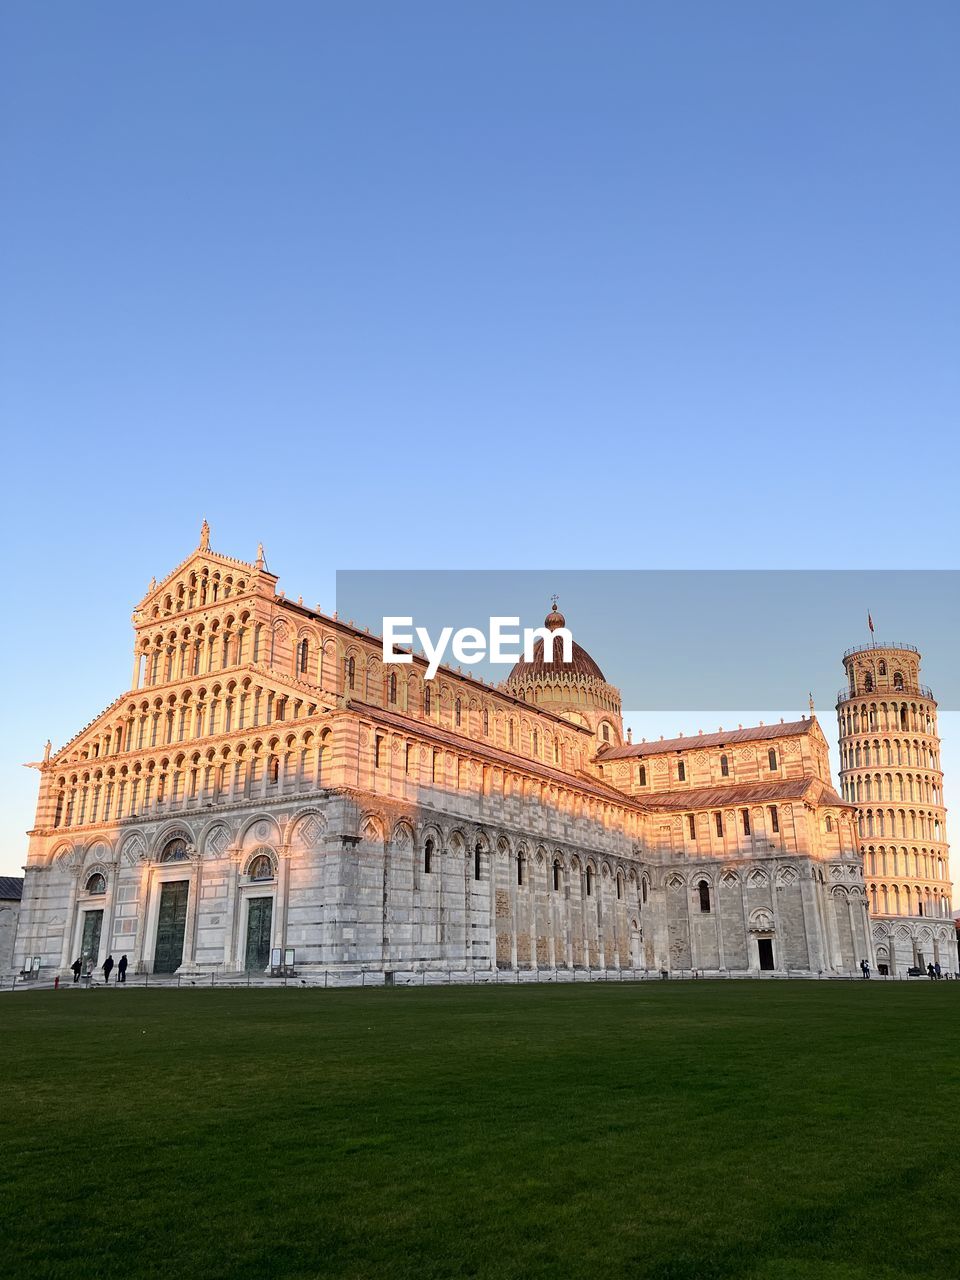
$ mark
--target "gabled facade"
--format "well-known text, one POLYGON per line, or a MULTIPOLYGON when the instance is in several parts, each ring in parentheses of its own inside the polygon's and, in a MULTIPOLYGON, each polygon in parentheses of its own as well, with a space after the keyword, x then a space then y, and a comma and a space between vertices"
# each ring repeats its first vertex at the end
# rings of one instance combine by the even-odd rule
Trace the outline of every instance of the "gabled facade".
POLYGON ((824 739, 815 719, 657 744, 625 744, 618 691, 582 649, 568 668, 520 664, 498 688, 446 668, 428 682, 423 661, 384 667, 379 638, 282 595, 261 551, 250 564, 213 552, 205 525, 198 549, 141 600, 135 611, 132 686, 41 765, 40 795, 27 858, 25 902, 16 950, 64 973, 78 957, 93 966, 126 953, 133 972, 222 972, 267 969, 272 951, 293 949, 299 972, 561 968, 852 973, 872 953, 852 807, 831 790, 824 739))

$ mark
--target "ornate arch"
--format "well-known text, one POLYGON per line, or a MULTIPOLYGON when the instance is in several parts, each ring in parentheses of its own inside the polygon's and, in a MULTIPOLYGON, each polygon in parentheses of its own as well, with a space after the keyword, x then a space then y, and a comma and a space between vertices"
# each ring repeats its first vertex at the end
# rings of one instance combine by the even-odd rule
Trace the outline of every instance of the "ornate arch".
POLYGON ((414 834, 412 822, 406 818, 399 818, 394 825, 390 837, 390 843, 400 850, 405 850, 408 846, 412 847, 414 840, 414 834))
POLYGON ((198 838, 197 843, 204 856, 214 859, 224 857, 231 844, 232 838, 228 824, 221 820, 214 820, 204 826, 198 838))
POLYGON ((84 893, 101 895, 106 893, 110 873, 112 868, 102 862, 95 862, 83 870, 81 881, 84 893), (94 881, 98 882, 102 887, 90 888, 94 881))
POLYGON ((328 823, 326 815, 322 809, 316 806, 303 806, 294 812, 289 819, 286 828, 288 843, 296 842, 306 848, 315 848, 319 846, 327 829, 328 823))
POLYGON ((101 836, 96 836, 89 841, 83 850, 82 857, 83 862, 87 864, 91 859, 96 862, 107 864, 114 862, 114 850, 112 844, 101 836))
POLYGON ((148 857, 147 841, 143 833, 136 831, 127 835, 123 840, 120 847, 120 858, 129 865, 134 865, 138 862, 144 860, 148 857))
POLYGON ((359 825, 359 832, 361 839, 374 843, 384 842, 386 825, 383 815, 378 812, 369 812, 362 816, 359 825))
POLYGON ((246 846, 249 840, 257 844, 272 842, 278 844, 282 842, 282 834, 279 824, 274 816, 263 812, 251 816, 244 821, 237 835, 236 843, 242 847, 246 846))
POLYGON ((278 860, 276 851, 267 845, 260 845, 246 856, 243 865, 243 874, 252 880, 267 882, 276 878, 277 874, 278 860), (270 875, 266 874, 269 869, 270 875))
POLYGON ((62 870, 73 869, 77 855, 76 847, 71 842, 60 842, 50 856, 49 865, 55 864, 62 870))
POLYGON ((751 932, 772 932, 774 928, 774 923, 772 910, 765 907, 760 907, 753 910, 749 916, 749 928, 751 932))
POLYGON ((429 838, 434 841, 434 850, 437 854, 443 851, 445 843, 442 829, 438 823, 431 821, 422 825, 419 830, 418 843, 419 847, 423 848, 429 838))
MULTIPOLYGON (((181 820, 174 819, 162 824, 153 836, 146 848, 146 856, 157 860, 171 839, 181 838, 191 847, 194 843, 194 835, 191 829, 181 820)), ((144 832, 144 839, 148 839, 144 832)))

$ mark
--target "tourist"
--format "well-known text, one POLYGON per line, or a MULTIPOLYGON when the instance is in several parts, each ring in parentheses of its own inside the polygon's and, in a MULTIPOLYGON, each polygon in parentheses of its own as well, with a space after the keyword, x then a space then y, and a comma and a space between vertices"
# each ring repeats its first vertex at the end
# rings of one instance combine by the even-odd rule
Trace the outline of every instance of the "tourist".
POLYGON ((941 966, 938 960, 934 966, 934 970, 936 979, 940 980, 942 976, 941 966))
POLYGON ((102 967, 103 968, 104 980, 106 984, 109 984, 111 972, 114 966, 112 955, 108 955, 102 967))
POLYGON ((75 984, 79 982, 82 969, 81 959, 79 957, 72 963, 73 980, 75 984))
POLYGON ((126 974, 128 963, 126 954, 123 954, 120 959, 117 969, 117 979, 118 983, 125 983, 126 979, 126 974))
POLYGON ((932 963, 928 963, 927 968, 927 973, 930 980, 935 980, 936 976, 932 963))

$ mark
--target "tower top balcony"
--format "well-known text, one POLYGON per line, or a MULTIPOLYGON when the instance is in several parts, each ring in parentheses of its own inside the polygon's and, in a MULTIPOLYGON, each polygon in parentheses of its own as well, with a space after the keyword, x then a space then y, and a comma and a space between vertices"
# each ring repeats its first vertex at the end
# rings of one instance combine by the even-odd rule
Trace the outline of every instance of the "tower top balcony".
POLYGON ((844 661, 851 656, 876 650, 899 651, 910 653, 920 656, 920 650, 914 645, 904 642, 871 641, 865 644, 851 647, 844 651, 843 657, 844 661))
POLYGON ((904 696, 909 697, 921 697, 930 701, 937 701, 931 688, 925 685, 913 682, 905 682, 901 687, 895 687, 889 684, 879 688, 875 687, 871 688, 852 689, 848 687, 840 689, 837 695, 837 702, 858 701, 868 698, 886 698, 892 696, 898 699, 904 696))

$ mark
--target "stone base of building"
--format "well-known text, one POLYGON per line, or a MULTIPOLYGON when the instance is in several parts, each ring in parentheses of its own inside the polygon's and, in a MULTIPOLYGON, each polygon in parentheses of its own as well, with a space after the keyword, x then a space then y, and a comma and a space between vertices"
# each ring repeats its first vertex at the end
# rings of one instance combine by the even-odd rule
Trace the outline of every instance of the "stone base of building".
POLYGON ((877 971, 881 975, 904 977, 911 968, 926 969, 928 964, 939 965, 943 974, 960 976, 956 932, 953 921, 929 917, 872 917, 871 924, 877 971))

